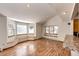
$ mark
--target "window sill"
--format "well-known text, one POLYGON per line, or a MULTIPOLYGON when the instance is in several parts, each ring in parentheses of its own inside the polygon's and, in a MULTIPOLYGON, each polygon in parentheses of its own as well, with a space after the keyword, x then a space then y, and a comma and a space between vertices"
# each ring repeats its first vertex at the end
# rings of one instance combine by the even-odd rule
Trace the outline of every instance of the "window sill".
POLYGON ((16 36, 24 35, 28 35, 26 34, 17 34, 16 36))
POLYGON ((12 36, 8 36, 8 38, 16 36, 14 35, 10 35, 12 36))
POLYGON ((54 37, 58 37, 58 34, 47 34, 49 35, 45 34, 45 36, 54 37))

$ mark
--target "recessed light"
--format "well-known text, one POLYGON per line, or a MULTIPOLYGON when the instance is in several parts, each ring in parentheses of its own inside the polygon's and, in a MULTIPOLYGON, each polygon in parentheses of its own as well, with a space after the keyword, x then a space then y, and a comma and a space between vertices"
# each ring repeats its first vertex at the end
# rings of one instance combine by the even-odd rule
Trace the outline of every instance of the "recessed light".
POLYGON ((67 14, 65 13, 67 12, 63 12, 63 15, 67 14))
POLYGON ((27 4, 28 9, 30 6, 30 4, 27 4))

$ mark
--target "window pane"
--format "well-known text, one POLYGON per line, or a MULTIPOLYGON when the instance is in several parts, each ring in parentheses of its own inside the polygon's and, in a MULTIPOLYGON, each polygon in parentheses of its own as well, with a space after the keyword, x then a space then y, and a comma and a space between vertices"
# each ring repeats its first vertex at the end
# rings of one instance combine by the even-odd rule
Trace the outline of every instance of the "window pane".
POLYGON ((27 32, 27 26, 25 25, 17 24, 17 34, 26 34, 27 32))
POLYGON ((54 28, 53 26, 50 26, 50 33, 53 34, 54 28))
POLYGON ((58 26, 54 26, 54 34, 57 34, 58 32, 58 26))
POLYGON ((49 27, 44 28, 46 29, 46 33, 49 33, 49 27))
POLYGON ((32 26, 29 26, 29 33, 34 33, 34 26, 30 25, 32 26))
POLYGON ((10 36, 14 35, 14 31, 12 29, 8 29, 8 36, 10 36))
POLYGON ((13 24, 8 24, 8 36, 16 35, 15 34, 15 30, 14 32, 15 28, 15 25, 13 24))

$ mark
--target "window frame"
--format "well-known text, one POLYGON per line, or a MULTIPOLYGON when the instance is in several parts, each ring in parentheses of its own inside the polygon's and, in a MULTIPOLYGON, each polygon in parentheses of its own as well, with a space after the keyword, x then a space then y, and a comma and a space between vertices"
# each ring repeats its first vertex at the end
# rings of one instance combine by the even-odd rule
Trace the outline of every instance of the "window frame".
POLYGON ((27 27, 28 31, 28 34, 35 34, 35 26, 31 24, 28 24, 28 29, 27 27), (34 33, 29 33, 30 26, 33 26, 34 30, 34 33))
POLYGON ((58 34, 59 33, 54 33, 55 29, 53 28, 56 26, 59 28, 57 25, 48 25, 50 26, 45 26, 45 36, 57 36, 58 34), (50 28, 49 29, 49 33, 46 33, 46 27, 50 28), (51 28, 52 26, 52 30, 53 30, 51 34, 51 28))
POLYGON ((7 22, 7 32, 8 38, 11 37, 15 36, 16 34, 16 27, 15 23, 16 25, 15 21, 11 21, 13 20, 7 22), (10 22, 11 22, 11 23, 10 24, 10 22))
POLYGON ((49 35, 50 31, 49 32, 50 28, 50 26, 45 26, 45 35, 48 36, 49 35), (49 33, 46 33, 46 27, 48 27, 49 29, 48 31, 49 33))

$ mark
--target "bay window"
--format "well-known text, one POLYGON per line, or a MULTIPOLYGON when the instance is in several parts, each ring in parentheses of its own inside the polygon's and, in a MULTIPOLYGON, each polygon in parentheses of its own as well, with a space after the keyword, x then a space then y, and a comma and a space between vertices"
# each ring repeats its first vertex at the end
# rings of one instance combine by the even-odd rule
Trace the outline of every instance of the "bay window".
POLYGON ((28 28, 28 32, 29 34, 33 34, 35 31, 34 26, 33 25, 29 25, 28 28))
POLYGON ((10 22, 8 21, 8 35, 10 37, 10 36, 14 36, 15 35, 15 31, 17 30, 15 29, 15 22, 14 21, 11 21, 10 22), (11 23, 10 23, 11 22, 11 23))
POLYGON ((17 24, 17 34, 27 34, 27 28, 26 24, 17 24))
POLYGON ((45 35, 49 35, 50 32, 48 31, 50 30, 49 26, 46 26, 45 29, 45 35))

